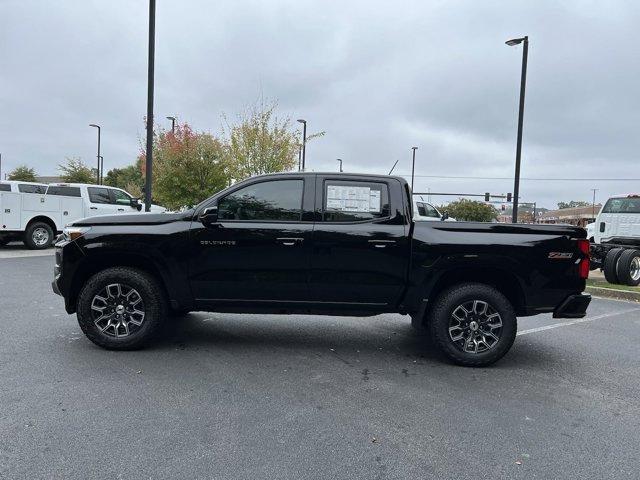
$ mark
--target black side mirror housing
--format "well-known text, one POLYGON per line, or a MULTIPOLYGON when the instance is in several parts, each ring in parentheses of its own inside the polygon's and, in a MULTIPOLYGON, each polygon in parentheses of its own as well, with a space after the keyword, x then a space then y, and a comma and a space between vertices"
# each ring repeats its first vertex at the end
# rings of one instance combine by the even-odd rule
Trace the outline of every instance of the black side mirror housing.
POLYGON ((211 207, 205 208, 202 212, 199 217, 200 222, 205 226, 209 226, 217 223, 218 219, 218 208, 216 205, 211 207))
POLYGON ((446 210, 441 216, 440 220, 443 221, 447 220, 449 218, 449 214, 446 210))
POLYGON ((130 202, 130 206, 137 209, 139 211, 141 211, 142 207, 142 204, 139 198, 132 198, 130 202))

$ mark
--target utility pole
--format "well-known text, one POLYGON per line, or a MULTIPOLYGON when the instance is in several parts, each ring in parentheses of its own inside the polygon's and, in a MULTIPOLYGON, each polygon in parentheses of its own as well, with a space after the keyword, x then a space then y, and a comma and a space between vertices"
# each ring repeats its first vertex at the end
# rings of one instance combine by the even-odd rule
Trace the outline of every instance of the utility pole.
POLYGON ((416 150, 419 148, 415 146, 413 147, 412 148, 412 166, 411 185, 411 189, 413 193, 414 183, 415 163, 416 150))
POLYGON ((306 142, 307 134, 306 136, 307 126, 307 121, 304 119, 299 119, 296 121, 303 124, 303 133, 302 154, 302 169, 303 173, 305 171, 306 151, 306 142))
POLYGON ((595 212, 595 208, 596 192, 599 190, 594 188, 592 189, 591 189, 593 193, 592 208, 592 217, 594 218, 594 222, 596 217, 595 212))
POLYGON ((523 43, 523 51, 521 77, 519 109, 517 139, 516 160, 514 186, 513 199, 513 210, 512 223, 517 223, 518 213, 519 189, 521 158, 523 120, 525 99, 526 79, 528 55, 528 35, 521 38, 507 40, 506 45, 513 46, 523 43))
POLYGON ((154 84, 155 31, 155 20, 156 0, 150 0, 149 5, 149 29, 148 52, 148 96, 147 100, 146 137, 146 164, 145 187, 145 211, 149 212, 151 208, 152 188, 153 133, 153 127, 154 123, 153 114, 154 84))
POLYGON ((100 125, 95 124, 91 124, 88 126, 92 127, 97 128, 98 135, 97 140, 97 169, 96 173, 97 177, 96 179, 98 186, 100 183, 100 179, 101 157, 100 153, 101 143, 101 129, 100 125))

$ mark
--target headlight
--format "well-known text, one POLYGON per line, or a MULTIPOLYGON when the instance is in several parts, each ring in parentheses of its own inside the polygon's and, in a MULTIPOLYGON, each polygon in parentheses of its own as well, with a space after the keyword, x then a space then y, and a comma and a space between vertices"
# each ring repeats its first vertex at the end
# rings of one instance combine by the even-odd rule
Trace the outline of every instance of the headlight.
POLYGON ((90 227, 84 227, 66 226, 63 230, 63 234, 64 238, 70 241, 73 241, 81 237, 91 229, 90 227))

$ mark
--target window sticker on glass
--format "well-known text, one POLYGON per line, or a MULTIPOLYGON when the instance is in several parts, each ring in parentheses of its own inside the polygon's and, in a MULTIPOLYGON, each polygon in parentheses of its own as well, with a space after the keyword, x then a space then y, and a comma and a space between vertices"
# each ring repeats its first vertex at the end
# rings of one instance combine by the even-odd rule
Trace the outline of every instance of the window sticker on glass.
POLYGON ((373 190, 369 187, 327 185, 327 199, 326 206, 327 210, 354 212, 380 212, 381 205, 380 190, 373 190))

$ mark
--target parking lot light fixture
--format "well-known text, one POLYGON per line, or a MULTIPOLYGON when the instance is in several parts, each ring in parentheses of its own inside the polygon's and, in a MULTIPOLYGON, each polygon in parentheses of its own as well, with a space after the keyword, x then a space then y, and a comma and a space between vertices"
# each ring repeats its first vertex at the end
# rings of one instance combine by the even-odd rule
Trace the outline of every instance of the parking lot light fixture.
POLYGON ((306 138, 307 124, 306 120, 302 119, 299 119, 296 121, 303 124, 303 132, 302 153, 302 166, 301 170, 305 172, 306 151, 306 138))
POLYGON ((338 161, 340 166, 339 167, 339 172, 343 172, 343 163, 342 159, 338 158, 337 161, 338 161))
POLYGON ((176 117, 174 116, 167 116, 166 118, 172 122, 171 132, 174 133, 175 133, 175 129, 176 117))
POLYGON ((97 175, 96 182, 98 184, 100 184, 100 177, 101 157, 100 153, 101 143, 101 129, 100 125, 94 124, 89 124, 90 127, 98 128, 97 129, 98 134, 97 139, 97 166, 96 177, 97 175))
POLYGON ((523 52, 521 76, 520 99, 519 103, 518 126, 517 136, 516 159, 514 182, 513 200, 512 223, 517 223, 518 215, 519 186, 520 176, 521 155, 524 106, 525 96, 528 49, 528 36, 507 40, 505 43, 509 46, 515 46, 523 42, 523 52))

